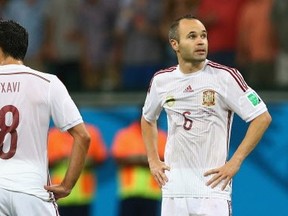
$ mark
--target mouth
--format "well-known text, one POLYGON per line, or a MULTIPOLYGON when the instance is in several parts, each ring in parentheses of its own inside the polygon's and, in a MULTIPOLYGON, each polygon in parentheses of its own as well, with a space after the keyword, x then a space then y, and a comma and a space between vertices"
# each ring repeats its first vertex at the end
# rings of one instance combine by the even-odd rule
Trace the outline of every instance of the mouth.
POLYGON ((198 55, 202 55, 206 54, 206 50, 204 49, 198 49, 194 51, 196 52, 194 53, 200 54, 198 55))

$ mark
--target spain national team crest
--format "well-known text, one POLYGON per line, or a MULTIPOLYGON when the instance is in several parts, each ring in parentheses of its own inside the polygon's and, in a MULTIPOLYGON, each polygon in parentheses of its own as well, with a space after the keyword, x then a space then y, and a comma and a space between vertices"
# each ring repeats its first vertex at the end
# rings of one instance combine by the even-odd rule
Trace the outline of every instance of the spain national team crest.
POLYGON ((207 90, 203 92, 203 100, 202 105, 207 106, 214 106, 215 104, 215 91, 211 90, 207 90))

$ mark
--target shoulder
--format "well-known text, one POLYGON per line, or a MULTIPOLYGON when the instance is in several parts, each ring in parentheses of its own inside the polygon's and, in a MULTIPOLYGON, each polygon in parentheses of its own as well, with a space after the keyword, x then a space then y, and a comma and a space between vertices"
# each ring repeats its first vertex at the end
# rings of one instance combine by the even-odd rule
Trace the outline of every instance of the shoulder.
POLYGON ((165 79, 164 80, 168 78, 169 77, 173 76, 173 74, 175 74, 176 69, 177 71, 177 66, 178 65, 174 66, 168 68, 162 69, 156 72, 153 76, 151 80, 151 83, 156 80, 161 80, 165 79))
POLYGON ((237 69, 232 67, 227 66, 222 64, 217 63, 209 60, 207 63, 206 67, 207 65, 207 67, 212 69, 216 71, 227 73, 227 72, 231 74, 233 71, 237 71, 237 69))
POLYGON ((151 87, 153 83, 158 82, 162 83, 161 82, 161 81, 164 82, 168 79, 172 77, 173 77, 173 75, 177 69, 177 65, 169 67, 168 68, 162 69, 156 72, 153 76, 150 83, 148 91, 149 92, 151 87))
POLYGON ((56 80, 58 80, 57 76, 52 74, 42 72, 28 67, 27 73, 29 73, 36 78, 38 78, 42 80, 50 83, 56 80))
POLYGON ((167 75, 171 75, 173 71, 174 72, 175 72, 177 68, 177 65, 169 67, 168 68, 162 69, 158 71, 154 74, 153 79, 156 77, 158 78, 161 77, 161 78, 166 76, 167 75))
POLYGON ((35 78, 33 83, 36 85, 41 86, 41 87, 45 92, 46 90, 50 92, 50 94, 58 98, 60 95, 65 96, 67 96, 67 92, 69 94, 67 90, 65 85, 63 83, 56 75, 47 73, 32 69, 28 67, 28 68, 27 72, 33 77, 35 78))
POLYGON ((231 82, 229 81, 234 81, 240 86, 243 91, 246 91, 248 88, 248 86, 240 72, 235 68, 220 64, 212 61, 208 61, 206 66, 206 70, 212 70, 212 73, 215 73, 217 77, 221 78, 219 79, 224 78, 226 81, 227 79, 229 84, 231 82))
POLYGON ((51 83, 53 80, 58 79, 57 76, 47 73, 41 72, 24 65, 4 65, 6 66, 2 66, 1 71, 8 73, 12 75, 18 75, 22 77, 23 79, 27 79, 31 82, 35 82, 41 84, 44 82, 45 83, 51 83))

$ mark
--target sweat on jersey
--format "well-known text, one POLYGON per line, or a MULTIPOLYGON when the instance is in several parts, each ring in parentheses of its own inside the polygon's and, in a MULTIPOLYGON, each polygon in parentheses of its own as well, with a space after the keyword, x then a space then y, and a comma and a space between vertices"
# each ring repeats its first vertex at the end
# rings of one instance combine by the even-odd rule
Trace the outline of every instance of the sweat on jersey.
POLYGON ((232 191, 231 184, 226 187, 224 191, 221 190, 221 183, 213 189, 205 184, 212 176, 204 177, 204 173, 211 169, 220 167, 224 165, 228 158, 229 145, 232 123, 234 112, 247 122, 250 121, 267 110, 266 106, 262 100, 253 89, 248 86, 241 75, 236 69, 227 67, 208 60, 206 60, 204 67, 200 71, 189 74, 185 74, 180 71, 179 66, 172 67, 155 73, 150 85, 143 108, 143 115, 146 120, 150 122, 158 119, 163 108, 167 112, 168 134, 165 152, 165 163, 172 169, 165 172, 168 178, 168 182, 162 187, 163 197, 179 197, 220 198, 230 200, 232 191))
POLYGON ((47 149, 47 136, 51 117, 57 127, 64 131, 84 121, 62 82, 54 75, 33 70, 23 65, 5 65, 0 67, 0 144, 0 188, 22 193, 30 194, 38 197, 44 200, 49 200, 53 199, 52 194, 48 192, 44 189, 44 185, 49 184, 47 149))

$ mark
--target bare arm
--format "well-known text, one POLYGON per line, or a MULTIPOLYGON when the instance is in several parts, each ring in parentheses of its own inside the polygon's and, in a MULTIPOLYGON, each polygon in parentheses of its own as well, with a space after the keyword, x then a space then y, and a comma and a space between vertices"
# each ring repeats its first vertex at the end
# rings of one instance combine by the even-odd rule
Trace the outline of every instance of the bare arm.
POLYGON ((164 185, 168 180, 167 176, 165 174, 165 170, 170 170, 170 169, 165 163, 161 161, 158 152, 158 131, 156 122, 148 122, 143 116, 141 119, 141 124, 142 134, 146 149, 147 153, 148 161, 151 172, 160 187, 164 185))
POLYGON ((219 184, 219 183, 223 181, 223 185, 222 190, 227 186, 232 178, 239 170, 241 165, 245 159, 257 145, 271 122, 272 119, 269 113, 266 112, 253 119, 248 128, 245 136, 241 143, 229 161, 222 167, 210 170, 203 175, 206 176, 214 174, 212 178, 207 182, 207 185, 211 185, 212 188, 219 184))
POLYGON ((82 123, 68 130, 68 132, 72 135, 74 140, 73 142, 73 146, 72 151, 70 157, 68 168, 66 172, 65 176, 62 182, 58 185, 44 186, 45 189, 54 193, 55 198, 57 201, 57 199, 65 197, 69 195, 72 189, 76 183, 79 177, 84 166, 85 162, 86 155, 90 144, 90 136, 84 124, 82 123))

